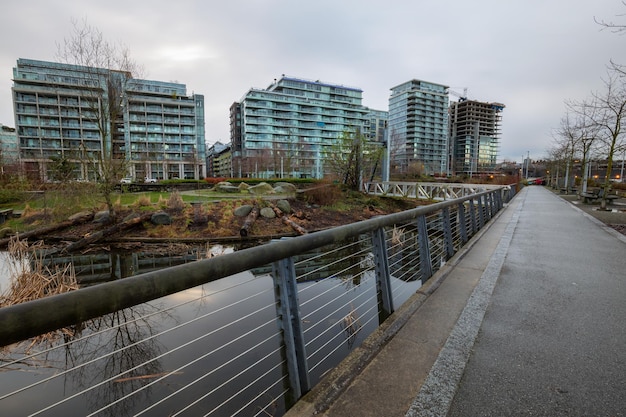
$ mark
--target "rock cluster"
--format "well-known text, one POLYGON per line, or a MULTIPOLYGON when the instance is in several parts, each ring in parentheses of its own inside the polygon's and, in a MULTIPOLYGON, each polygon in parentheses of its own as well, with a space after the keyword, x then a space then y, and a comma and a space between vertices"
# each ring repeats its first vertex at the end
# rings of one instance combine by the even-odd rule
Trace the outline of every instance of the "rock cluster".
POLYGON ((214 186, 214 190, 218 192, 231 193, 239 193, 246 192, 254 195, 277 194, 287 194, 292 195, 296 193, 296 188, 293 184, 285 182, 278 182, 273 186, 265 182, 260 183, 252 186, 242 182, 237 186, 235 186, 231 183, 227 181, 223 181, 214 186))

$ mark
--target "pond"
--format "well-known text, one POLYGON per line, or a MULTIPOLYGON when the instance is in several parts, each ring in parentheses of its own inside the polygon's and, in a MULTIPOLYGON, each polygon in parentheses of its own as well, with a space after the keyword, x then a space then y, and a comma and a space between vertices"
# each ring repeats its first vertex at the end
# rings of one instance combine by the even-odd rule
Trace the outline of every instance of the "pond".
MULTIPOLYGON (((54 343, 54 348, 33 357, 22 351, 5 352, 0 358, 0 407, 5 415, 17 416, 30 414, 54 404, 42 416, 90 415, 114 416, 133 415, 144 410, 143 415, 155 416, 172 415, 282 415, 288 406, 285 402, 286 376, 281 335, 276 318, 273 282, 269 267, 238 274, 81 324, 76 336, 62 338, 54 343), (32 388, 6 396, 15 390, 32 384, 32 388)), ((298 283, 298 290, 312 384, 316 383, 369 335, 379 325, 374 275, 368 264, 371 254, 365 250, 362 254, 346 257, 339 253, 318 263, 334 266, 321 272, 315 265, 301 264, 299 274, 310 274, 310 280, 298 283), (351 331, 345 317, 353 317, 359 324, 358 331, 351 331), (356 265, 355 271, 346 266, 347 258, 356 265)), ((85 276, 125 276, 125 272, 144 272, 142 265, 153 269, 142 255, 118 253, 90 260, 74 258, 76 265, 90 265, 85 276), (99 267, 106 264, 112 269, 106 271, 99 267), (133 267, 119 269, 119 264, 133 267)), ((419 288, 420 282, 394 280, 394 285, 404 291, 395 300, 398 306, 419 288)), ((165 260, 161 256, 159 262, 179 262, 180 258, 165 260)))

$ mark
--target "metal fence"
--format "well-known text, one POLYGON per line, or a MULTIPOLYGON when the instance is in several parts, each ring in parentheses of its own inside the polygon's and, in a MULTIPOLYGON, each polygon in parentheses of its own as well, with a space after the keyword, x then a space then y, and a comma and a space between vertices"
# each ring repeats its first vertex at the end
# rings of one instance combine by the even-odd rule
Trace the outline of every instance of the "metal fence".
POLYGON ((368 336, 494 216, 515 193, 512 187, 501 188, 302 236, 274 242, 208 259, 84 288, 80 290, 0 309, 0 342, 5 348, 0 354, 0 407, 5 415, 82 415, 97 416, 148 415, 170 416, 281 415, 368 336), (49 338, 33 342, 33 338, 48 332, 49 338))
POLYGON ((364 191, 369 194, 379 195, 398 196, 412 198, 436 200, 447 200, 454 199, 476 194, 483 191, 499 189, 501 185, 487 184, 444 183, 438 182, 419 182, 397 181, 391 181, 383 182, 373 181, 364 183, 364 191))

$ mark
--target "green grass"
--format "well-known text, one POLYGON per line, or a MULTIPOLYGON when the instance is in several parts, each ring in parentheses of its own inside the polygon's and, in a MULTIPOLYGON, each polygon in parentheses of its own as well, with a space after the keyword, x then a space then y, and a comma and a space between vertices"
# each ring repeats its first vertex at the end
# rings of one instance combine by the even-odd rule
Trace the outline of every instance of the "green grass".
POLYGON ((113 195, 113 201, 117 201, 119 197, 120 205, 125 206, 129 206, 133 204, 141 198, 145 196, 149 198, 151 203, 155 203, 159 201, 159 199, 168 199, 171 193, 167 192, 142 192, 138 193, 121 193, 113 195))

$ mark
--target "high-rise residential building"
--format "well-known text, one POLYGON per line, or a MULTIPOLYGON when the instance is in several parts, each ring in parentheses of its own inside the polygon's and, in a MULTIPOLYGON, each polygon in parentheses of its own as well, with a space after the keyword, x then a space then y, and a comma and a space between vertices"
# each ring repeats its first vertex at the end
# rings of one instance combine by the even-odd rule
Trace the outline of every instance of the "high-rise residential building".
POLYGON ((448 86, 414 79, 392 88, 389 103, 389 110, 388 133, 390 161, 392 174, 409 174, 446 175, 448 170, 448 86))
POLYGON ((17 135, 16 134, 16 129, 11 127, 0 124, 0 174, 12 173, 17 171, 19 158, 17 135))
POLYGON ((52 160, 66 160, 73 166, 73 178, 97 180, 101 172, 103 157, 111 152, 114 158, 126 161, 127 175, 137 179, 150 178, 161 179, 184 178, 200 178, 206 176, 205 156, 204 97, 197 94, 187 95, 185 84, 137 79, 127 72, 18 58, 17 65, 13 70, 13 102, 21 163, 29 175, 45 180, 54 177, 52 160), (110 104, 119 95, 121 105, 114 113, 110 104), (107 120, 110 128, 98 125, 107 120))
POLYGON ((232 177, 231 147, 230 143, 226 144, 217 141, 207 149, 207 177, 232 177))
POLYGON ((389 112, 387 111, 376 110, 370 109, 369 113, 366 115, 367 121, 364 130, 364 134, 367 139, 372 142, 376 142, 380 143, 384 142, 385 137, 384 136, 389 116, 389 112))
POLYGON ((500 129, 504 105, 500 103, 492 103, 463 99, 450 103, 450 129, 452 164, 455 175, 469 175, 494 173, 496 167, 496 161, 499 147, 500 129))
POLYGON ((232 105, 230 118, 233 167, 233 175, 243 177, 252 176, 261 178, 280 177, 320 178, 329 173, 329 167, 325 165, 324 159, 342 134, 358 132, 363 134, 369 110, 362 105, 362 89, 289 77, 283 75, 279 80, 275 80, 267 89, 250 89, 240 101, 232 105))

